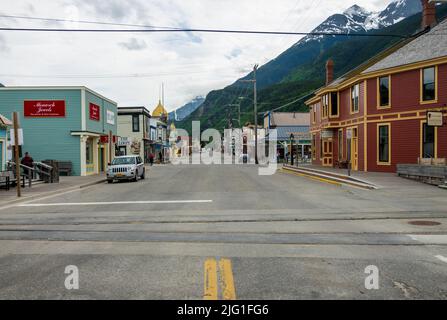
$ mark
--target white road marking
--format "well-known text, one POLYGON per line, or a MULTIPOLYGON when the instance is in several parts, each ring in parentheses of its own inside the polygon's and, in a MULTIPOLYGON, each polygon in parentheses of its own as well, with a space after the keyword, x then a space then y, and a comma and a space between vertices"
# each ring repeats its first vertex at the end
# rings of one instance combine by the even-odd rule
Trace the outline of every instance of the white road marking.
POLYGON ((438 255, 434 257, 436 257, 436 258, 446 263, 447 263, 447 258, 441 255, 438 255))
POLYGON ((447 245, 447 235, 439 235, 433 234, 435 235, 406 235, 409 237, 413 240, 421 243, 427 245, 447 245))
POLYGON ((214 200, 169 200, 165 201, 133 201, 111 202, 96 202, 74 203, 38 203, 36 204, 28 203, 16 205, 19 207, 40 207, 63 206, 89 206, 110 205, 133 204, 178 204, 201 203, 212 203, 214 200))

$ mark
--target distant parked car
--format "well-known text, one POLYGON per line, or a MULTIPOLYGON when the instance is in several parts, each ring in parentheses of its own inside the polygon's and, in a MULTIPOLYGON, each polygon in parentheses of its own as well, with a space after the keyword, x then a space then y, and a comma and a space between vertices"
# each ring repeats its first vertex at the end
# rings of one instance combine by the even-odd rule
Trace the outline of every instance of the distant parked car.
POLYGON ((126 180, 137 181, 138 178, 145 179, 145 167, 143 162, 140 156, 121 156, 115 158, 111 164, 109 164, 107 171, 107 179, 108 183, 113 183, 114 180, 126 180))

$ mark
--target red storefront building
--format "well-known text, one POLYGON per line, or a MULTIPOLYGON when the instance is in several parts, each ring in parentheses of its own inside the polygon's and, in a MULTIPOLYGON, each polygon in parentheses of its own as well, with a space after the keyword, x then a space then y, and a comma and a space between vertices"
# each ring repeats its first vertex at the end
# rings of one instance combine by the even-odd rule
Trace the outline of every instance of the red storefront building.
POLYGON ((325 87, 319 89, 311 99, 305 103, 310 107, 313 164, 325 166, 334 166, 350 164, 353 170, 384 172, 396 172, 396 164, 414 164, 424 158, 443 159, 447 158, 447 127, 446 123, 447 111, 447 19, 437 25, 434 4, 423 1, 424 9, 422 26, 424 31, 412 40, 406 40, 389 49, 341 78, 333 80, 334 63, 330 60, 326 66, 327 82, 325 87), (427 123, 428 116, 437 118, 439 123, 435 126, 427 123))

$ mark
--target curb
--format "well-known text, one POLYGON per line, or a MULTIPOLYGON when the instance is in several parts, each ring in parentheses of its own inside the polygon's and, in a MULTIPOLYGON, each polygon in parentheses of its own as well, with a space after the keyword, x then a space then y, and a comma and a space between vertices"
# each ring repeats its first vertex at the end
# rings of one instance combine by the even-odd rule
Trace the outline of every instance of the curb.
POLYGON ((356 187, 369 190, 374 190, 378 189, 378 187, 370 183, 366 182, 362 182, 357 179, 356 178, 357 181, 354 180, 344 179, 340 177, 336 177, 331 175, 304 169, 302 168, 296 168, 288 166, 283 166, 283 169, 286 170, 293 172, 299 173, 304 175, 308 175, 310 177, 320 178, 331 181, 335 183, 337 183, 356 187))
POLYGON ((23 197, 17 199, 4 202, 0 203, 0 210, 5 207, 6 207, 10 206, 14 204, 28 201, 32 201, 39 198, 39 197, 57 195, 57 194, 75 190, 79 189, 83 189, 91 186, 96 185, 103 183, 107 181, 107 179, 103 179, 101 180, 81 185, 78 185, 61 189, 60 189, 45 193, 41 193, 23 197))

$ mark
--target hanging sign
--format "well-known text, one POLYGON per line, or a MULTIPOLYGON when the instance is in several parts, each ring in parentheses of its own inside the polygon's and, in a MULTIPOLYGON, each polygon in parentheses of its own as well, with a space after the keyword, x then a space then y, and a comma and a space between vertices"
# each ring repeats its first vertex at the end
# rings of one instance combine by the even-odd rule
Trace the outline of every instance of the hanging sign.
POLYGON ((44 100, 40 101, 24 101, 24 117, 34 117, 38 118, 45 117, 65 117, 66 113, 66 105, 65 101, 57 100, 44 100))

